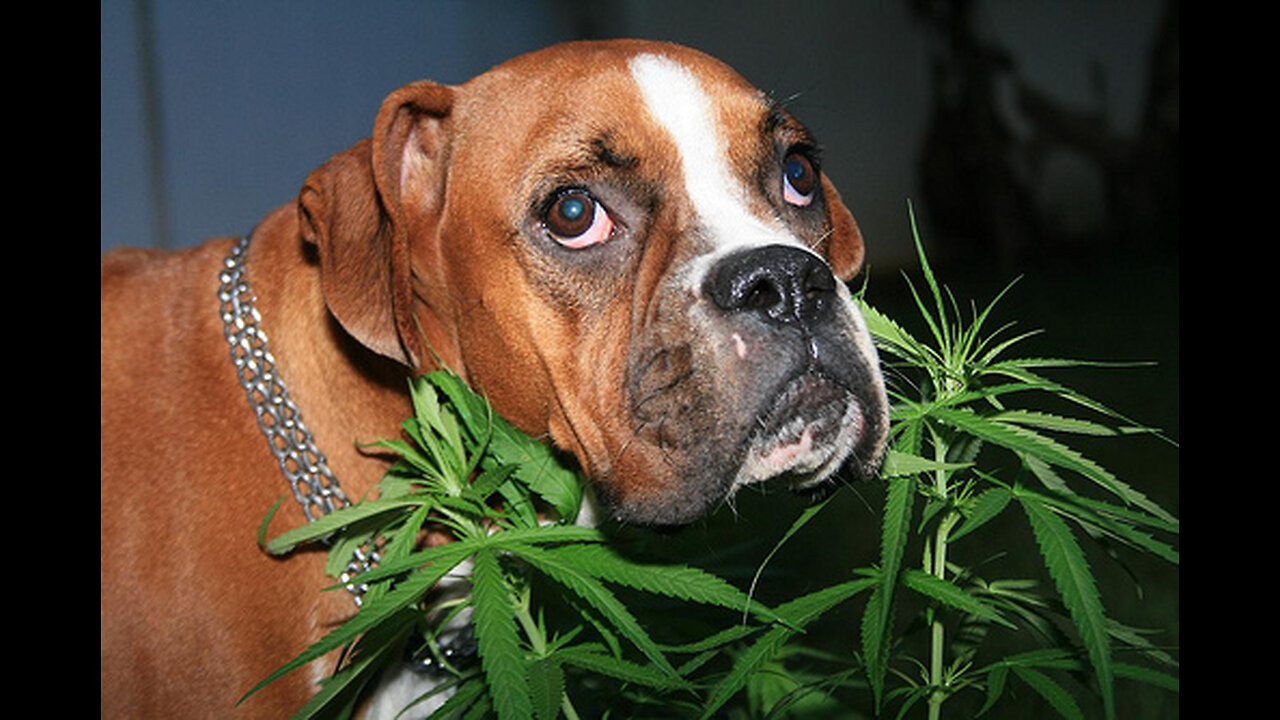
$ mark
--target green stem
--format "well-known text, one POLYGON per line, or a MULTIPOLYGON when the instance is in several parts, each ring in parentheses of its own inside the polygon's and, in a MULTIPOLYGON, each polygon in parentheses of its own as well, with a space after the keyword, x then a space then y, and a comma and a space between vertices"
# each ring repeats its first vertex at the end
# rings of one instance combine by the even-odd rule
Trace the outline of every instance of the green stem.
MULTIPOLYGON (((930 685, 935 688, 928 700, 928 720, 938 720, 941 716, 941 707, 947 696, 944 686, 944 656, 945 630, 940 613, 935 612, 931 626, 930 685)), ((935 534, 930 566, 925 569, 940 579, 946 579, 947 542, 950 532, 959 519, 958 515, 952 511, 948 511, 940 521, 935 534)), ((945 500, 948 492, 946 470, 935 470, 935 491, 941 499, 945 500)), ((945 462, 949 445, 933 433, 933 444, 935 452, 935 459, 939 462, 945 462)))
MULTIPOLYGON (((530 641, 531 650, 539 657, 545 657, 548 649, 548 643, 540 627, 532 616, 530 608, 531 602, 531 594, 527 586, 521 590, 517 591, 518 599, 516 603, 516 617, 530 641)), ((579 716, 576 712, 566 689, 562 696, 561 708, 567 720, 579 720, 579 716)))
POLYGON ((567 720, 579 720, 579 717, 569 697, 567 692, 563 695, 561 708, 567 720))

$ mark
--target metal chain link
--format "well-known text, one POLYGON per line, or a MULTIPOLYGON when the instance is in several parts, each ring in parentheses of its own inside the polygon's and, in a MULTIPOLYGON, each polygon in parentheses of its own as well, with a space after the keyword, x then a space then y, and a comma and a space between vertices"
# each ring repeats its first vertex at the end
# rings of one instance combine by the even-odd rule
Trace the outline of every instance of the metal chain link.
MULTIPOLYGON (((250 237, 246 234, 233 248, 220 273, 219 297, 225 336, 238 377, 269 446, 305 515, 310 522, 350 503, 302 419, 300 411, 290 398, 274 358, 267 347, 267 335, 260 325, 261 317, 255 306, 256 301, 244 273, 244 260, 250 237)), ((352 595, 358 608, 368 585, 351 581, 359 575, 380 562, 377 542, 372 538, 355 550, 340 579, 352 595)))

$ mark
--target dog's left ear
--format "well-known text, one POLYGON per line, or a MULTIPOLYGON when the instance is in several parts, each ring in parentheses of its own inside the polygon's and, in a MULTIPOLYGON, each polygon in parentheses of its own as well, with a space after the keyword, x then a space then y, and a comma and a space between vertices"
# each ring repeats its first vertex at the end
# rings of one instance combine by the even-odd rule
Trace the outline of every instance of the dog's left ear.
MULTIPOLYGON (((437 243, 438 222, 443 205, 449 149, 449 127, 458 93, 458 88, 420 80, 396 90, 383 103, 375 123, 372 163, 379 194, 390 217, 394 231, 391 261, 395 288, 393 295, 396 325, 405 348, 415 369, 431 359, 432 352, 415 317, 415 298, 412 285, 414 256, 419 255, 409 242, 437 243)), ((436 252, 422 254, 434 257, 436 252)))
MULTIPOLYGON (((403 211, 402 186, 405 176, 443 178, 443 171, 422 173, 423 167, 443 168, 444 126, 454 104, 454 88, 424 81, 401 87, 386 98, 376 119, 373 137, 339 154, 309 176, 298 198, 301 235, 319 249, 323 290, 328 307, 343 328, 368 349, 416 368, 428 359, 428 350, 414 316, 410 237, 423 228, 410 228, 403 211)), ((422 198, 423 207, 439 206, 439 196, 422 198)))
POLYGON ((835 276, 846 282, 852 279, 861 268, 864 257, 864 248, 861 234, 853 215, 842 201, 838 192, 826 176, 822 175, 821 180, 828 213, 829 231, 824 252, 835 276))

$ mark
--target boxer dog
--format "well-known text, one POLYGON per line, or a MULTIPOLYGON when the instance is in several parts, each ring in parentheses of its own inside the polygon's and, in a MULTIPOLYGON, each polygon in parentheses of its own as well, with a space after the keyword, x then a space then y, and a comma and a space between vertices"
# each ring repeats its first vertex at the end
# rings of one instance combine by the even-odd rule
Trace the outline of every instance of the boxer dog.
MULTIPOLYGON (((417 81, 390 94, 376 117, 372 137, 335 156, 307 178, 296 200, 263 218, 237 255, 229 238, 177 253, 123 249, 103 256, 101 271, 101 701, 103 717, 284 717, 301 707, 333 665, 333 657, 284 678, 235 708, 239 695, 356 611, 349 597, 315 591, 326 582, 320 551, 271 559, 256 544, 259 523, 288 486, 228 352, 227 273, 233 266, 252 289, 252 314, 272 359, 270 383, 282 383, 345 495, 359 499, 375 485, 387 466, 357 450, 356 442, 397 436, 399 422, 411 413, 405 377, 444 365, 458 372, 519 428, 573 454, 611 517, 634 525, 679 526, 702 516, 746 485, 777 477, 802 492, 824 487, 841 466, 864 478, 875 475, 887 432, 887 405, 875 350, 846 286, 864 259, 856 222, 823 171, 816 139, 790 113, 718 60, 682 46, 642 41, 566 43, 516 58, 458 86, 417 81)), ((293 504, 275 515, 272 533, 307 521, 293 504)))

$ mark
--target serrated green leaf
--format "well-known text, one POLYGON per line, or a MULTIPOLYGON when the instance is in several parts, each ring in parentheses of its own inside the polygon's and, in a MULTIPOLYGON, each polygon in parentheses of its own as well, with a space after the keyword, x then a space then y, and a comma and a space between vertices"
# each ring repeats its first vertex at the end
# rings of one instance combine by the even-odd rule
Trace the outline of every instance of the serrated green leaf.
POLYGON ((336 536, 326 558, 325 575, 338 580, 351 562, 355 551, 368 544, 371 540, 372 530, 365 532, 361 530, 359 526, 354 527, 348 526, 347 530, 336 536))
POLYGON ((511 477, 519 467, 514 465, 495 465, 482 473, 464 493, 476 501, 484 502, 505 482, 511 477))
POLYGON ((745 651, 738 655, 731 671, 715 688, 703 708, 700 718, 704 720, 713 716, 735 695, 746 686, 749 679, 777 654, 781 647, 793 633, 787 627, 776 626, 768 631, 745 651))
POLYGON ((837 605, 864 591, 875 587, 879 581, 879 575, 842 582, 795 598, 774 608, 774 612, 782 619, 783 626, 793 631, 804 627, 837 605))
POLYGON ((1016 666, 1048 668, 1070 670, 1078 670, 1084 667, 1078 652, 1074 649, 1062 647, 1038 648, 1037 649, 1008 656, 993 664, 1011 668, 1016 666))
POLYGON ((1012 669, 1015 674, 1049 703, 1061 716, 1070 720, 1084 720, 1084 716, 1078 705, 1070 694, 1048 676, 1028 667, 1022 666, 1013 666, 1012 669))
MULTIPOLYGON (((515 521, 520 528, 530 529, 540 526, 540 520, 533 496, 526 485, 515 483, 503 483, 496 488, 505 501, 505 509, 507 516, 515 521)), ((518 469, 513 475, 519 475, 518 469)))
POLYGON ((875 344, 879 348, 905 360, 923 364, 935 356, 930 348, 913 337, 893 320, 862 300, 859 307, 875 344))
POLYGON ((909 710, 920 701, 924 699, 932 692, 930 688, 922 686, 918 687, 899 688, 898 691, 899 696, 904 698, 902 703, 894 720, 902 720, 906 717, 909 710))
POLYGON ((524 545, 512 545, 508 549, 554 581, 568 588, 593 608, 658 667, 673 676, 677 676, 675 669, 626 607, 596 579, 575 566, 569 565, 553 554, 543 549, 524 545))
MULTIPOLYGON (((430 720, 450 720, 461 717, 479 701, 487 701, 487 688, 482 675, 478 671, 456 683, 456 690, 429 716, 430 720)), ((442 685, 417 698, 409 705, 400 711, 396 718, 412 718, 416 716, 407 713, 418 703, 441 692, 446 687, 442 685)))
POLYGON ((832 608, 857 594, 875 586, 878 581, 878 576, 840 583, 794 599, 776 608, 777 614, 785 620, 784 624, 776 625, 759 638, 745 651, 737 656, 730 672, 716 687, 704 706, 701 717, 706 718, 712 716, 747 684, 751 677, 776 656, 789 637, 832 608))
POLYGON ((1179 679, 1168 674, 1149 668, 1118 662, 1113 665, 1116 676, 1135 680, 1176 692, 1180 691, 1179 679))
MULTIPOLYGON (((758 626, 737 624, 716 632, 709 636, 697 641, 676 645, 660 645, 660 648, 669 653, 687 654, 700 653, 736 642, 756 633, 762 629, 758 626)), ((682 671, 682 675, 688 674, 682 671)))
MULTIPOLYGON (((450 570, 463 559, 486 544, 486 538, 465 538, 412 553, 398 559, 386 559, 377 566, 361 574, 361 582, 376 582, 411 571, 423 570, 435 573, 435 567, 441 564, 449 564, 450 570)), ((325 589, 336 589, 344 586, 340 582, 325 589)))
POLYGON ((286 554, 301 544, 321 539, 345 527, 387 512, 401 511, 406 508, 430 502, 430 498, 425 496, 365 501, 359 504, 339 509, 317 518, 307 525, 289 530, 267 543, 265 550, 274 555, 286 554))
POLYGON ((794 599, 775 608, 775 612, 785 620, 785 624, 776 625, 759 638, 744 652, 738 655, 730 672, 716 687, 704 706, 701 717, 705 719, 713 715, 746 685, 751 676, 774 657, 790 636, 832 608, 859 593, 876 586, 878 582, 878 576, 840 583, 794 599))
POLYGON ((1111 620, 1108 625, 1108 631, 1112 637, 1125 646, 1138 651, 1143 655, 1156 662, 1173 667, 1178 667, 1179 662, 1167 652, 1153 644, 1143 636, 1149 634, 1156 634, 1158 631, 1142 630, 1111 620))
POLYGON ((700 569, 682 565, 644 564, 619 554, 614 547, 603 544, 575 544, 546 549, 548 553, 590 575, 605 582, 617 584, 643 591, 703 604, 713 605, 743 612, 751 605, 756 605, 759 616, 766 621, 777 619, 776 615, 766 607, 752 602, 746 594, 723 579, 700 569))
POLYGON ((882 584, 891 587, 895 580, 901 564, 911 524, 912 509, 916 484, 913 478, 891 478, 886 498, 881 537, 881 572, 882 584))
POLYGON ((467 427, 475 434, 482 427, 487 428, 487 451, 497 464, 518 466, 514 474, 534 492, 549 503, 566 522, 573 522, 582 500, 582 480, 577 472, 570 469, 558 460, 551 449, 526 435, 500 416, 493 414, 486 400, 473 391, 455 374, 437 371, 428 375, 427 379, 448 397, 467 427))
MULTIPOLYGON (((380 554, 382 563, 399 561, 410 554, 417 543, 420 532, 431 510, 431 505, 424 504, 413 511, 402 525, 391 533, 389 540, 383 546, 380 554)), ((382 596, 391 586, 387 583, 369 584, 364 597, 364 602, 371 602, 382 596)), ((360 578, 360 582, 367 582, 367 578, 360 578)), ((348 561, 352 555, 347 554, 348 561)))
POLYGON ((474 703, 461 714, 460 720, 490 720, 493 715, 493 701, 491 695, 487 691, 479 696, 474 703))
POLYGON ((1145 551, 1174 564, 1179 564, 1180 558, 1178 551, 1168 544, 1134 527, 1131 523, 1150 525, 1173 532, 1177 532, 1177 524, 1170 525, 1161 519, 1143 515, 1123 508, 1079 496, 1071 495, 1057 497, 1036 493, 1025 488, 1018 488, 1018 495, 1033 495, 1041 502, 1051 507, 1080 524, 1094 534, 1102 533, 1128 545, 1145 551))
POLYGON ((1127 496, 1114 476, 1096 463, 1086 458, 1076 451, 1049 438, 1019 426, 997 422, 966 409, 936 408, 932 414, 937 420, 960 430, 977 436, 993 444, 1035 457, 1049 464, 1075 471, 1127 501, 1132 498, 1127 496))
POLYGON ((1042 384, 1045 391, 1098 413, 1125 423, 1136 432, 1150 432, 1176 446, 1174 442, 1165 437, 1157 429, 1149 428, 1070 388, 1047 379, 1029 370, 1030 367, 1132 367, 1134 363, 1103 363, 1097 362, 1023 358, 1015 360, 1010 360, 988 366, 985 373, 1006 376, 1025 382, 1042 384))
POLYGON ((479 654, 498 718, 502 720, 527 720, 533 717, 533 710, 523 654, 519 644, 514 604, 496 556, 489 548, 476 552, 472 574, 472 587, 473 623, 479 654))
MULTIPOLYGON (((482 547, 505 550, 517 545, 574 542, 603 542, 604 536, 598 529, 553 525, 509 530, 484 537, 459 539, 449 543, 429 548, 397 558, 385 557, 381 564, 361 575, 362 582, 373 582, 414 570, 422 566, 442 562, 452 562, 455 566, 460 560, 451 559, 460 554, 464 557, 482 547)), ((336 585, 330 589, 342 586, 336 585)))
POLYGON ((427 374, 422 378, 428 383, 436 388, 447 398, 462 422, 463 426, 477 443, 488 435, 491 423, 495 416, 487 400, 471 388, 457 374, 447 370, 439 370, 427 374))
POLYGON ((551 505, 564 522, 575 523, 582 501, 583 480, 578 473, 567 468, 549 450, 544 448, 544 453, 520 466, 516 476, 525 481, 536 494, 551 505))
POLYGON ((975 498, 969 507, 964 521, 960 526, 950 537, 949 542, 953 542, 981 527, 992 519, 996 517, 1005 509, 1012 497, 1012 493, 1004 488, 993 488, 982 493, 975 498))
POLYGON ((406 614, 401 614, 396 622, 384 624, 380 629, 398 634, 400 638, 374 644, 369 652, 362 653, 336 674, 324 679, 319 690, 293 715, 292 720, 306 720, 326 714, 331 710, 330 705, 346 697, 348 702, 355 700, 355 694, 361 691, 387 662, 397 660, 404 647, 404 640, 415 619, 406 614))
POLYGON ((1005 626, 1012 629, 1017 629, 1014 624, 1003 618, 1000 614, 977 598, 950 582, 923 571, 908 567, 901 573, 901 581, 904 586, 920 594, 949 606, 1005 626))
POLYGON ((937 471, 952 471, 970 467, 972 463, 945 463, 892 449, 886 452, 880 478, 884 479, 937 471))
POLYGON ((401 610, 417 601, 471 552, 471 548, 461 542, 435 548, 439 552, 433 556, 435 564, 408 577, 376 602, 365 603, 353 618, 329 633, 305 650, 298 656, 258 683, 236 703, 239 704, 262 688, 279 678, 352 641, 371 629, 379 626, 401 610))
MULTIPOLYGON (((937 314, 937 322, 941 325, 935 325, 934 321, 917 295, 916 302, 930 327, 944 356, 948 356, 951 337, 947 324, 947 314, 943 302, 943 294, 934 276, 921 240, 913 206, 909 202, 908 207, 911 230, 922 272, 933 297, 937 314)), ((915 296, 915 290, 913 286, 911 291, 915 296)))
POLYGON ((1027 410, 1007 410, 990 417, 992 421, 1011 423, 1053 431, 1096 436, 1115 436, 1121 434, 1118 430, 1104 425, 1086 420, 1027 410))
POLYGON ((892 597, 911 524, 912 503, 915 493, 915 482, 912 476, 890 478, 882 522, 881 545, 881 565, 879 579, 864 612, 862 627, 862 648, 877 708, 881 700, 887 668, 888 632, 892 608, 892 597))
POLYGON ((392 620, 379 626, 380 634, 393 636, 372 645, 368 651, 361 653, 345 667, 335 674, 323 680, 320 690, 314 695, 292 716, 292 720, 306 720, 316 717, 327 716, 331 710, 330 705, 345 697, 349 703, 359 691, 376 676, 377 672, 387 663, 399 659, 410 629, 416 619, 415 614, 402 612, 394 616, 392 620))
POLYGON ((412 445, 402 440, 394 439, 381 439, 368 443, 359 444, 361 448, 376 447, 389 450, 398 455, 406 462, 430 481, 442 483, 447 481, 440 467, 429 455, 425 455, 412 445))
MULTIPOLYGON (((982 336, 982 328, 1001 299, 1020 281, 1022 277, 1017 277, 1012 280, 989 301, 980 314, 976 310, 976 305, 970 301, 973 309, 973 320, 967 330, 968 342, 963 353, 963 357, 976 357, 982 350, 1005 330, 1011 327, 1012 323, 1008 323, 985 337, 982 336)), ((994 357, 1000 353, 994 350, 986 354, 988 358, 994 357)), ((1015 338, 1005 343, 1011 344, 1020 338, 1015 338)), ((1034 331, 1023 336, 1034 334, 1034 331)))
POLYGON ((559 710, 564 692, 564 675, 559 661, 553 658, 543 658, 529 664, 528 671, 529 688, 535 716, 539 720, 555 720, 559 714, 559 710))
POLYGON ((432 456, 455 477, 463 475, 467 467, 466 452, 457 419, 450 408, 441 405, 435 391, 429 382, 418 378, 410 382, 411 398, 419 428, 419 443, 431 450, 432 456), (437 437, 444 441, 439 442, 437 437))
POLYGON ((1008 394, 1035 391, 1045 391, 1045 386, 1032 383, 1004 383, 1002 384, 993 384, 947 395, 928 405, 921 406, 922 411, 932 414, 936 408, 950 408, 963 406, 982 399, 992 405, 1000 406, 996 399, 1008 394))
MULTIPOLYGON (((1043 330, 1038 329, 1021 333, 1004 340, 983 351, 986 346, 985 342, 978 352, 982 352, 981 356, 976 358, 975 364, 985 369, 996 362, 996 358, 1014 345, 1031 337, 1043 334, 1043 330)), ((988 342, 994 339, 994 335, 988 338, 988 342)))
POLYGON ((1097 677, 1107 717, 1114 718, 1113 676, 1110 644, 1106 621, 1097 587, 1083 552, 1065 522, 1035 497, 1019 494, 1018 498, 1030 522, 1044 561, 1081 637, 1097 677))
POLYGON ((1004 666, 998 666, 991 669, 987 676, 987 691, 985 701, 974 717, 980 717, 986 714, 995 704, 1003 694, 1004 689, 1008 673, 1008 668, 1004 666))
POLYGON ((493 534, 486 540, 494 548, 514 550, 517 545, 531 544, 578 543, 600 543, 607 542, 606 536, 599 529, 569 525, 542 525, 529 528, 516 528, 493 534))
POLYGON ((553 657, 565 665, 571 665, 589 672, 614 678, 630 683, 665 691, 687 689, 693 686, 681 678, 656 669, 651 666, 643 665, 602 652, 598 652, 582 646, 570 646, 554 652, 553 657))

